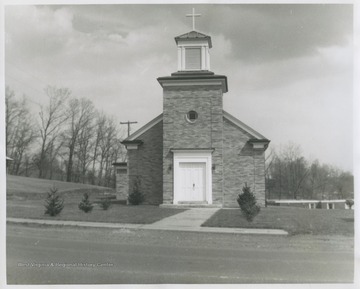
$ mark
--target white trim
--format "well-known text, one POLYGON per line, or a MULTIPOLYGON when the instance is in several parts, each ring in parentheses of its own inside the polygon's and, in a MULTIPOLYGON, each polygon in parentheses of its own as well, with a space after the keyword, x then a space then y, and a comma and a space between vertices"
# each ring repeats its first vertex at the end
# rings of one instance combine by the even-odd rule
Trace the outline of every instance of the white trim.
POLYGON ((234 124, 242 129, 247 132, 254 137, 258 139, 266 139, 266 137, 265 137, 250 127, 233 116, 227 112, 223 110, 223 117, 234 124))
MULTIPOLYGON (((181 79, 181 77, 167 78, 158 78, 158 81, 163 88, 168 87, 194 86, 220 86, 222 90, 223 94, 227 92, 227 88, 226 77, 219 75, 212 76, 210 77, 205 76, 202 78, 193 78, 181 79)), ((196 71, 200 71, 198 70, 193 70, 196 71)), ((190 71, 192 70, 187 70, 190 71)))
POLYGON ((264 149, 267 144, 267 142, 265 143, 266 142, 262 143, 254 142, 253 144, 252 142, 253 148, 254 149, 264 149))
POLYGON ((207 63, 205 51, 205 46, 201 46, 201 70, 209 70, 207 66, 206 65, 207 63))
POLYGON ((179 70, 179 71, 183 69, 184 66, 185 68, 185 47, 182 46, 181 49, 181 66, 179 70))
POLYGON ((212 156, 211 154, 213 150, 179 150, 175 149, 172 150, 173 154, 173 158, 174 176, 173 174, 174 181, 173 204, 178 204, 179 201, 185 201, 179 199, 179 194, 180 196, 179 189, 181 180, 180 179, 180 164, 185 162, 188 163, 205 163, 205 200, 208 204, 212 204, 212 156))
POLYGON ((207 46, 205 47, 206 53, 206 66, 209 71, 210 71, 210 56, 209 47, 207 46))
POLYGON ((182 69, 181 68, 182 66, 181 67, 182 55, 182 48, 180 47, 178 47, 178 71, 182 69))
POLYGON ((267 201, 281 204, 302 203, 306 204, 306 203, 310 204, 311 203, 319 203, 317 202, 326 203, 344 203, 347 201, 344 199, 326 200, 284 200, 286 199, 280 200, 268 199, 267 201))
POLYGON ((163 114, 161 114, 143 126, 128 137, 124 140, 127 141, 132 141, 139 137, 141 135, 148 130, 160 122, 163 118, 163 114))
POLYGON ((127 150, 137 150, 139 145, 140 144, 127 144, 125 145, 127 150))
POLYGON ((180 48, 181 49, 181 53, 178 52, 178 71, 209 71, 210 69, 210 62, 209 45, 208 40, 203 40, 195 39, 191 41, 188 40, 184 41, 179 40, 177 44, 178 45, 178 49, 180 48), (188 49, 189 48, 199 48, 201 53, 200 58, 201 63, 200 64, 200 68, 198 69, 189 69, 187 68, 185 62, 186 64, 185 58, 186 60, 186 49, 188 49))
POLYGON ((194 154, 192 153, 205 154, 211 153, 215 150, 213 149, 170 149, 171 152, 181 154, 179 153, 188 154, 194 154))
POLYGON ((177 47, 199 47, 204 46, 209 47, 209 45, 208 40, 204 39, 199 40, 198 38, 191 41, 189 40, 178 41, 177 47))
MULTIPOLYGON (((220 86, 224 84, 220 81, 213 81, 213 82, 197 80, 188 80, 174 79, 173 82, 164 82, 162 83, 163 87, 180 86, 184 86, 203 85, 207 85, 220 86)), ((188 71, 190 71, 189 69, 188 71)))

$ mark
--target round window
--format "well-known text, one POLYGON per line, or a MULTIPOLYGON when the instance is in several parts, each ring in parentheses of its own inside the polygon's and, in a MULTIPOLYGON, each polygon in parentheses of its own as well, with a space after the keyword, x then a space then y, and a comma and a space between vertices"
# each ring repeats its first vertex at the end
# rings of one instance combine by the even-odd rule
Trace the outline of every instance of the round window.
POLYGON ((198 117, 198 113, 197 112, 192 110, 193 111, 189 111, 186 115, 186 118, 189 122, 194 123, 198 117))

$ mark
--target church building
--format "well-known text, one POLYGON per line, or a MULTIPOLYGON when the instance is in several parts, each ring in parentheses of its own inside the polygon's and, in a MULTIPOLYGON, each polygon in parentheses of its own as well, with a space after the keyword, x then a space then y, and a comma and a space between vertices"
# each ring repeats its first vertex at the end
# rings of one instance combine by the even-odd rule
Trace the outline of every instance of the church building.
POLYGON ((210 70, 210 55, 209 51, 212 47, 211 37, 194 30, 175 38, 178 55, 178 71, 157 79, 163 90, 163 113, 126 138, 122 143, 127 148, 127 163, 115 163, 117 199, 126 201, 136 182, 144 196, 144 204, 163 205, 190 205, 228 207, 238 206, 236 199, 245 184, 250 186, 261 206, 265 206, 265 152, 270 141, 265 137, 236 118, 223 110, 223 96, 228 90, 227 76, 216 74, 210 70))

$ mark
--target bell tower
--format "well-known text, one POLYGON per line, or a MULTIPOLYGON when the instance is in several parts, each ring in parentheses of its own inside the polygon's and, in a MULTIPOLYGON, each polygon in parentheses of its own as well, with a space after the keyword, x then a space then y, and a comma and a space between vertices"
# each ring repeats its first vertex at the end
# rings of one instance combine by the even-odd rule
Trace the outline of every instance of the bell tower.
POLYGON ((188 16, 193 16, 193 31, 175 37, 178 56, 178 69, 171 76, 159 77, 158 80, 163 89, 163 204, 180 204, 184 202, 198 202, 208 204, 222 204, 223 200, 223 93, 227 92, 227 77, 223 75, 217 75, 210 71, 210 56, 209 51, 212 46, 211 37, 195 30, 194 17, 200 16, 194 12, 188 16))

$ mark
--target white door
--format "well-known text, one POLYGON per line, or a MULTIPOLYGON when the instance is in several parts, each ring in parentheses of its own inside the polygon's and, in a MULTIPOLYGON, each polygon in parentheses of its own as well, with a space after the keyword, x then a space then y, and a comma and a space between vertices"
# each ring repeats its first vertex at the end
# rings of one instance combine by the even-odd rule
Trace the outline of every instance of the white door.
POLYGON ((180 178, 180 190, 179 201, 186 201, 190 202, 205 201, 205 178, 205 173, 206 163, 190 163, 182 162, 179 164, 180 178))

